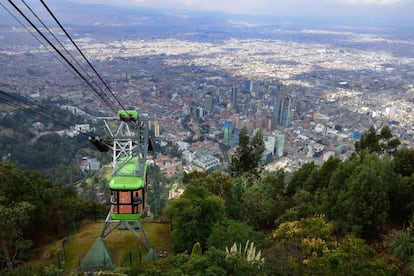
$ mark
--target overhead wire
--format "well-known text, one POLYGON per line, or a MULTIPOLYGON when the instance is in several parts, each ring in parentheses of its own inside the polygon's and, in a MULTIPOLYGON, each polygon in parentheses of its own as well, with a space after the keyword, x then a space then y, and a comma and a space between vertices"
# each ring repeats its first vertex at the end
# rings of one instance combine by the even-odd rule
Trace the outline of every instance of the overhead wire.
MULTIPOLYGON (((0 6, 22 26, 28 33, 46 49, 48 49, 48 46, 41 40, 18 18, 4 5, 0 2, 0 6)), ((55 51, 49 51, 59 62, 73 74, 77 77, 78 75, 69 67, 67 63, 66 63, 57 55, 55 51)), ((39 17, 35 14, 34 13, 30 7, 22 0, 22 1, 26 6, 35 16, 42 24, 52 35, 58 42, 63 48, 65 48, 54 34, 50 30, 39 17)), ((66 48, 65 50, 72 58, 78 65, 88 76, 91 80, 92 78, 77 61, 75 57, 74 58, 66 48)), ((98 86, 98 87, 103 93, 102 89, 98 86)))
MULTIPOLYGON (((0 6, 4 8, 3 9, 19 23, 33 38, 37 41, 47 50, 49 47, 30 30, 29 29, 22 21, 18 18, 5 6, 0 2, 0 6)), ((67 70, 75 76, 77 77, 76 73, 69 67, 67 63, 66 63, 57 55, 55 51, 49 51, 67 70)))
POLYGON ((30 103, 26 102, 20 98, 16 97, 11 94, 4 91, 0 90, 0 102, 31 114, 32 115, 40 115, 44 117, 47 117, 47 119, 50 119, 48 114, 46 114, 40 111, 37 106, 30 103))
POLYGON ((32 14, 42 25, 49 33, 58 43, 63 50, 68 54, 81 70, 85 73, 95 86, 99 89, 101 93, 106 95, 107 96, 108 96, 104 90, 99 85, 94 82, 92 77, 84 68, 78 61, 63 44, 50 29, 44 22, 28 4, 23 0, 21 0, 22 2, 26 7, 32 14))
POLYGON ((118 109, 114 106, 112 102, 110 102, 107 98, 100 94, 97 90, 90 82, 87 78, 80 73, 80 72, 60 51, 39 29, 21 10, 12 0, 7 0, 21 16, 28 22, 45 41, 56 51, 59 55, 77 74, 94 92, 114 113, 117 113, 118 109))
POLYGON ((20 95, 15 95, 0 89, 0 101, 6 104, 27 112, 33 115, 38 115, 43 117, 51 121, 53 121, 62 126, 66 127, 70 127, 71 125, 70 123, 65 121, 65 116, 60 112, 56 112, 52 115, 50 112, 50 109, 47 109, 20 95))
MULTIPOLYGON (((44 118, 49 122, 53 122, 57 125, 59 125, 66 128, 70 128, 74 127, 71 122, 67 121, 66 116, 68 116, 58 109, 53 111, 53 115, 50 109, 47 109, 20 95, 17 96, 7 92, 0 89, 0 103, 3 103, 7 105, 18 109, 35 116, 40 116, 44 118)), ((79 134, 89 137, 87 133, 80 131, 79 130, 79 134)))
MULTIPOLYGON (((40 1, 62 30, 69 39, 80 54, 102 83, 107 90, 111 94, 112 98, 98 85, 92 79, 92 83, 79 71, 82 70, 91 80, 92 78, 71 53, 66 48, 34 11, 30 7, 24 0, 21 0, 26 7, 36 18, 49 33, 58 43, 72 59, 76 63, 79 68, 73 65, 69 60, 42 32, 27 16, 12 0, 7 0, 14 8, 35 30, 76 73, 92 90, 105 104, 108 107, 116 114, 119 109, 115 106, 118 105, 125 112, 125 108, 112 90, 81 50, 73 39, 43 0, 40 1), (96 88, 97 86, 100 91, 99 92, 96 88)), ((18 100, 5 91, 0 90, 0 94, 9 97, 7 98, 0 98, 0 102, 4 103, 22 110, 39 115, 40 115, 57 122, 62 125, 65 125, 63 120, 57 120, 49 113, 47 113, 40 107, 31 102, 24 101, 24 104, 20 104, 18 100)), ((14 18, 47 49, 48 49, 32 32, 28 30, 26 26, 11 13, 4 5, 0 3, 3 8, 14 18)), ((81 132, 81 134, 86 134, 81 132)))
MULTIPOLYGON (((72 124, 66 121, 66 117, 63 113, 56 109, 53 114, 50 113, 50 109, 47 109, 27 99, 23 96, 18 94, 13 93, 9 93, 1 89, 0 90, 0 102, 14 108, 18 109, 35 116, 40 116, 48 120, 64 127, 72 127, 72 124)), ((40 39, 18 18, 2 3, 0 1, 0 6, 17 22, 38 42, 46 49, 49 47, 40 39)), ((62 65, 68 69, 68 63, 63 62, 56 53, 55 51, 49 51, 62 65)), ((41 22, 47 30, 49 28, 42 22, 41 22)), ((76 75, 74 71, 68 70, 70 72, 76 75)), ((3 83, 3 85, 10 86, 9 84, 3 83)), ((23 3, 29 8, 26 3, 22 0, 23 3)), ((53 34, 49 29, 48 31, 53 35, 53 34)), ((76 58, 72 57, 75 61, 76 63, 76 58)), ((38 18, 39 22, 42 19, 38 18)), ((81 134, 86 135, 86 134, 81 132, 81 134)), ((54 38, 59 41, 55 36, 54 38)), ((85 74, 87 72, 84 70, 85 74)))
POLYGON ((63 26, 50 9, 46 3, 42 0, 40 0, 40 1, 62 30, 70 40, 75 47, 84 59, 92 69, 104 85, 106 88, 111 94, 120 107, 124 110, 125 110, 125 108, 122 104, 108 85, 87 58, 70 35, 63 26))
POLYGON ((32 35, 32 37, 36 39, 39 43, 47 49, 48 48, 44 43, 43 41, 42 41, 37 37, 25 26, 23 22, 19 19, 4 5, 0 2, 0 6, 3 7, 4 10, 18 22, 28 33, 32 35))
MULTIPOLYGON (((49 121, 53 121, 62 126, 66 127, 70 127, 72 125, 70 123, 65 121, 65 117, 61 112, 57 112, 53 115, 49 114, 50 109, 46 109, 27 99, 21 95, 15 95, 0 89, 0 102, 7 105, 18 109, 33 115, 38 115, 43 117, 49 120, 49 121)), ((9 9, 0 2, 0 6, 22 26, 27 32, 31 34, 33 38, 37 40, 43 47, 47 49, 47 45, 36 36, 25 26, 23 22, 16 17, 9 9)), ((55 56, 58 61, 62 63, 65 67, 67 66, 56 54, 53 50, 51 53, 55 56)), ((4 83, 0 83, 0 84, 10 86, 9 84, 4 83)), ((74 71, 68 70, 72 73, 74 71)))
POLYGON ((5 96, 1 94, 3 94, 1 90, 0 92, 0 102, 10 106, 27 112, 33 114, 31 115, 36 115, 36 113, 32 110, 28 108, 26 107, 28 106, 23 105, 18 102, 17 102, 6 95, 6 97, 3 97, 5 96))
MULTIPOLYGON (((71 53, 63 44, 58 38, 50 29, 44 22, 28 4, 23 0, 21 0, 22 2, 26 7, 32 14, 42 25, 48 32, 58 43, 63 50, 67 53, 78 66, 91 80, 92 78, 88 73, 80 64, 78 61, 71 53)), ((105 93, 101 90, 100 88, 101 92, 105 93)))

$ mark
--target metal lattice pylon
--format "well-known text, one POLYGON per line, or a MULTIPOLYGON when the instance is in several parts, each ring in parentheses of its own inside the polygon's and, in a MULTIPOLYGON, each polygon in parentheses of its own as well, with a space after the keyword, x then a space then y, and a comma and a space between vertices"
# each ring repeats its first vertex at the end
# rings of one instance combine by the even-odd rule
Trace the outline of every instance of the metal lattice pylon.
MULTIPOLYGON (((148 132, 148 116, 145 113, 135 120, 130 120, 120 117, 118 122, 114 121, 118 118, 104 118, 106 129, 110 137, 99 141, 112 151, 113 159, 113 171, 112 175, 118 174, 120 169, 134 157, 138 157, 138 163, 134 174, 129 174, 126 176, 146 177, 145 172, 145 166, 147 158, 149 141, 148 132), (111 126, 117 123, 118 123, 117 127, 111 126)), ((148 250, 153 249, 146 235, 142 224, 139 219, 129 220, 118 220, 112 219, 112 208, 111 208, 105 220, 105 223, 99 239, 103 239, 116 229, 128 229, 145 245, 148 250)))

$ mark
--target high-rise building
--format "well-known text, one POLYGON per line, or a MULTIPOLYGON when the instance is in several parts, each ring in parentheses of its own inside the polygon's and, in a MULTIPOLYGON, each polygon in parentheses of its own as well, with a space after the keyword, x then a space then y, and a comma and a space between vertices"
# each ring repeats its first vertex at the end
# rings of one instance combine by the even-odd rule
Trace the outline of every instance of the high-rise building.
POLYGON ((220 105, 220 96, 218 95, 212 95, 212 104, 213 106, 217 106, 220 105))
POLYGON ((286 135, 280 134, 277 135, 277 139, 276 156, 278 157, 282 157, 284 152, 285 136, 286 135))
POLYGON ((205 111, 206 109, 209 113, 210 112, 212 111, 213 103, 213 99, 211 95, 206 95, 204 99, 204 105, 205 111))
POLYGON ((287 127, 290 126, 291 122, 291 118, 292 98, 288 95, 286 90, 284 89, 279 85, 272 87, 272 95, 274 100, 273 113, 273 127, 277 127, 275 126, 280 125, 287 127))
POLYGON ((283 97, 281 85, 277 85, 272 87, 273 107, 273 124, 274 128, 275 126, 280 124, 282 108, 283 97))
POLYGON ((273 155, 275 153, 276 141, 276 137, 274 136, 268 136, 265 142, 265 147, 266 151, 271 153, 273 155))
POLYGON ((284 126, 285 127, 289 127, 291 123, 291 108, 292 100, 290 96, 285 96, 282 102, 281 113, 282 116, 281 117, 280 124, 284 126))
POLYGON ((231 115, 231 114, 230 110, 225 109, 225 111, 224 109, 221 113, 221 119, 228 120, 231 115))
POLYGON ((251 80, 246 80, 245 83, 244 87, 244 91, 245 93, 249 93, 253 92, 253 81, 251 80))
POLYGON ((204 118, 205 112, 203 107, 197 107, 196 112, 197 118, 204 118))
POLYGON ((224 140, 226 141, 230 141, 232 135, 233 127, 233 123, 230 121, 225 121, 224 124, 224 140))
POLYGON ((263 123, 263 128, 267 131, 271 131, 272 127, 272 119, 266 118, 263 123))
POLYGON ((153 121, 149 120, 148 121, 148 128, 151 132, 153 125, 153 121))
POLYGON ((237 87, 232 87, 232 91, 231 100, 232 107, 235 111, 237 109, 238 95, 238 91, 237 87))
POLYGON ((158 121, 155 121, 154 124, 154 135, 155 137, 159 137, 160 135, 160 129, 158 121))

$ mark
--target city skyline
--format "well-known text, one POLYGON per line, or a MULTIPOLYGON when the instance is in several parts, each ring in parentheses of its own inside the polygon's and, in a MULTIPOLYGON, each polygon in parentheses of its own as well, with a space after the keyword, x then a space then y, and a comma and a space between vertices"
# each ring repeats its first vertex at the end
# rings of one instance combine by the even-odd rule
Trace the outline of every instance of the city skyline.
MULTIPOLYGON (((234 148, 238 129, 246 126, 250 134, 259 129, 266 138, 282 135, 270 149, 277 147, 277 158, 284 158, 280 164, 293 170, 310 161, 321 162, 334 155, 345 160, 351 154, 355 140, 371 126, 378 128, 389 124, 401 140, 408 145, 413 145, 414 100, 413 67, 414 50, 411 29, 364 28, 364 25, 348 28, 334 25, 316 26, 305 24, 278 25, 272 17, 267 23, 246 25, 253 17, 211 13, 197 13, 185 18, 185 12, 161 10, 130 9, 78 4, 64 0, 60 2, 50 1, 57 16, 76 38, 77 44, 109 85, 123 105, 151 116, 156 134, 165 143, 191 141, 191 151, 195 154, 205 141, 217 152, 213 139, 222 139, 234 148), (275 95, 272 88, 278 85, 283 93, 275 95), (224 129, 224 122, 231 122, 231 128, 224 129)), ((101 96, 98 100, 78 77, 67 72, 55 59, 51 59, 49 51, 31 39, 24 29, 11 26, 1 26, 0 43, 0 57, 4 66, 1 86, 9 92, 15 91, 36 100, 68 105, 92 115, 109 115, 113 110, 101 96)), ((205 159, 205 163, 218 160, 205 159)), ((229 160, 227 153, 222 160, 229 160)))

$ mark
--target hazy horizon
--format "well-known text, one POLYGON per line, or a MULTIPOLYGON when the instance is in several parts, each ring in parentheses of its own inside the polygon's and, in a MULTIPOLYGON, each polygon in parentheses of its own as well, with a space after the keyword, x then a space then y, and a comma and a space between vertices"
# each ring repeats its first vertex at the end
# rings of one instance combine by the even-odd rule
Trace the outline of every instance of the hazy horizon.
MULTIPOLYGON (((253 21, 267 20, 266 24, 274 20, 277 25, 282 19, 292 24, 306 22, 310 24, 314 23, 370 26, 409 27, 414 24, 414 18, 412 14, 414 10, 414 0, 338 0, 330 1, 324 0, 316 2, 308 0, 297 0, 291 1, 283 0, 275 2, 268 0, 246 1, 248 0, 238 1, 236 6, 234 1, 227 0, 217 1, 185 0, 163 0, 155 2, 144 0, 63 0, 46 1, 58 17, 65 19, 67 24, 93 24, 94 17, 99 18, 101 23, 105 23, 105 16, 117 17, 122 24, 127 21, 120 14, 125 13, 131 15, 144 11, 153 11, 154 13, 186 17, 199 15, 203 13, 213 16, 215 15, 232 17, 243 16, 253 21), (92 17, 88 22, 86 15, 92 17), (85 16, 86 20, 77 19, 85 16)), ((15 20, 0 6, 0 24, 16 24, 15 20)), ((41 13, 45 13, 43 7, 37 2, 28 4, 41 13)), ((9 3, 3 4, 17 15, 9 3)))

